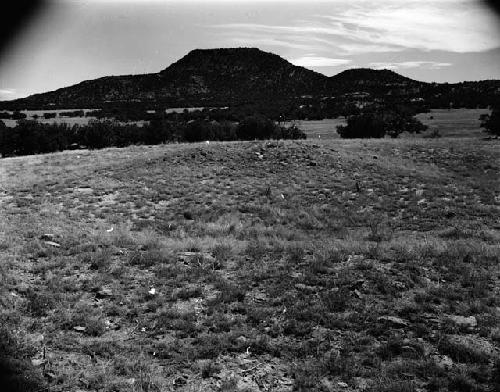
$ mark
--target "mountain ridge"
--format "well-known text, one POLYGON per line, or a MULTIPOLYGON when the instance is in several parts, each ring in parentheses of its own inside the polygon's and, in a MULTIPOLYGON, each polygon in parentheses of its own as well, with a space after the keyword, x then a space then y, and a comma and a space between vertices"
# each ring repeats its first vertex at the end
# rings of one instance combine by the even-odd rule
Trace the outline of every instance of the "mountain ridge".
MULTIPOLYGON (((66 87, 13 100, 0 102, 0 107, 4 108, 10 105, 14 107, 101 107, 107 104, 136 102, 146 104, 183 106, 222 106, 270 100, 284 100, 297 99, 305 96, 319 98, 330 97, 362 91, 375 96, 385 96, 399 94, 414 96, 422 91, 427 91, 436 86, 455 86, 461 84, 431 83, 414 80, 390 70, 376 70, 368 68, 358 68, 346 70, 329 77, 320 73, 291 63, 278 55, 255 48, 219 48, 217 49, 195 49, 157 73, 106 76, 95 79, 87 80, 66 87)), ((474 87, 478 82, 500 88, 500 80, 475 82, 461 82, 474 87)))

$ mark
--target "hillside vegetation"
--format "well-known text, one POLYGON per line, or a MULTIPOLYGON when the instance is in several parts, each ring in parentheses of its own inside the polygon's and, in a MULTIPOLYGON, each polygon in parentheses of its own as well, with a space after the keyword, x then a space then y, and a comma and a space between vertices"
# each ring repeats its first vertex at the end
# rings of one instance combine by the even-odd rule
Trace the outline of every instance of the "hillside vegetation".
POLYGON ((0 160, 0 216, 1 328, 4 377, 16 378, 20 390, 95 391, 495 391, 500 384, 500 281, 499 169, 498 140, 446 139, 347 141, 270 141, 171 145, 68 152, 0 160))
POLYGON ((330 77, 290 63, 277 55, 254 48, 225 48, 221 49, 195 49, 157 74, 111 76, 81 82, 75 85, 17 100, 0 102, 1 109, 108 108, 122 108, 132 106, 143 109, 174 107, 229 107, 240 111, 250 107, 259 113, 274 117, 284 115, 289 119, 305 119, 333 118, 339 115, 353 114, 359 106, 385 106, 408 105, 419 111, 435 108, 464 107, 470 108, 485 107, 500 102, 500 80, 456 83, 429 83, 413 80, 389 70, 351 69, 330 77))

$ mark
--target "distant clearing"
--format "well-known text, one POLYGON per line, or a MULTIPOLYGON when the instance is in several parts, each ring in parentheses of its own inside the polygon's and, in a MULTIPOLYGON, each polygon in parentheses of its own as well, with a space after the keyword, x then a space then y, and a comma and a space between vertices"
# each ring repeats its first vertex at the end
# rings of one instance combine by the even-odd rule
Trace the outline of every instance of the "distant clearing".
POLYGON ((436 128, 443 137, 483 137, 487 135, 483 129, 480 126, 481 121, 479 119, 480 115, 492 112, 488 109, 432 109, 430 113, 421 113, 416 116, 420 121, 429 127, 429 132, 436 128))
MULTIPOLYGON (((430 113, 421 113, 416 116, 420 121, 429 127, 428 131, 420 135, 400 135, 404 137, 418 138, 430 134, 434 129, 438 130, 442 137, 483 137, 488 135, 481 129, 479 118, 481 114, 486 114, 490 113, 490 109, 432 109, 430 113)), ((346 125, 346 118, 340 117, 335 119, 315 120, 298 120, 293 122, 307 134, 308 138, 315 139, 335 139, 340 138, 336 131, 337 125, 346 125)))

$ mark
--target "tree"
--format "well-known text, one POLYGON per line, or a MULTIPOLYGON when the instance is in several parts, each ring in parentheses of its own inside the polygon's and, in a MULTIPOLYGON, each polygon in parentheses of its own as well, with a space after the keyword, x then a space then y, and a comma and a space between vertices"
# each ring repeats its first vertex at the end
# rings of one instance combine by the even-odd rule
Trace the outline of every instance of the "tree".
POLYGON ((488 132, 496 136, 500 136, 500 106, 498 107, 493 108, 491 115, 485 118, 483 118, 484 120, 481 124, 481 126, 485 128, 487 132, 488 132))
POLYGON ((236 131, 237 136, 239 140, 250 140, 259 139, 261 140, 270 138, 273 134, 275 130, 278 126, 272 121, 264 117, 255 115, 257 116, 250 116, 243 119, 239 124, 236 131))
POLYGON ((346 125, 337 126, 337 131, 342 138, 382 138, 387 135, 393 138, 397 138, 402 132, 415 133, 420 133, 428 128, 418 120, 410 115, 393 111, 383 111, 385 112, 365 113, 349 117, 346 125))

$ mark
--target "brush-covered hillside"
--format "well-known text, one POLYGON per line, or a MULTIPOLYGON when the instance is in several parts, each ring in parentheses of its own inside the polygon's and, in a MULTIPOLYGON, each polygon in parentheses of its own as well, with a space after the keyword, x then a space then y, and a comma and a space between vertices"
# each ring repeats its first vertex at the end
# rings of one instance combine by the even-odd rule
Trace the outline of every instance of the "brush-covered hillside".
POLYGON ((0 275, 1 279, 0 366, 3 385, 18 385, 16 391, 374 391, 494 391, 500 388, 500 254, 498 141, 447 138, 422 140, 249 142, 184 144, 91 151, 84 150, 1 160, 0 171, 0 275))
POLYGON ((138 75, 111 76, 81 82, 75 85, 17 100, 0 102, 0 109, 97 108, 128 104, 150 107, 176 107, 258 105, 280 105, 283 111, 291 104, 299 105, 305 102, 321 107, 324 100, 336 100, 339 105, 348 101, 346 95, 354 94, 369 103, 387 101, 390 105, 414 102, 431 107, 486 107, 499 102, 500 92, 500 80, 451 84, 427 83, 413 80, 389 70, 351 69, 330 77, 293 64, 277 55, 254 48, 224 48, 220 49, 196 49, 158 73, 138 75))

